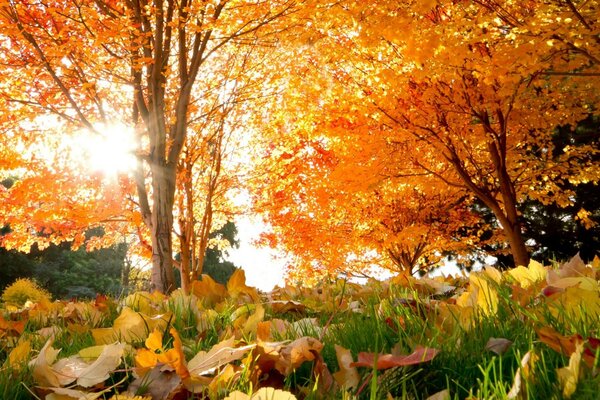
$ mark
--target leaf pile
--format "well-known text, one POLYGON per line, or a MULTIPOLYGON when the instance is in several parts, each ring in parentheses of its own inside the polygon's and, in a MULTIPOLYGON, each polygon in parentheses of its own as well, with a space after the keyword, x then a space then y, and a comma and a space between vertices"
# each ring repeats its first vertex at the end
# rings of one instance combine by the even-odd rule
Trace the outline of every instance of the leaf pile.
POLYGON ((488 267, 467 277, 415 278, 403 275, 381 282, 372 280, 362 285, 337 279, 314 288, 285 286, 265 295, 246 285, 243 270, 236 272, 225 287, 206 276, 193 284, 189 295, 177 290, 168 297, 158 293, 137 292, 119 301, 100 296, 93 302, 31 302, 21 309, 6 311, 0 319, 2 374, 10 378, 0 384, 6 395, 12 386, 26 387, 28 393, 47 399, 223 399, 365 398, 374 393, 384 399, 404 396, 398 388, 410 382, 417 398, 488 398, 491 392, 512 399, 529 397, 532 390, 547 390, 565 398, 578 397, 590 382, 596 382, 600 340, 598 336, 600 309, 600 260, 586 266, 578 257, 555 269, 535 263, 504 272, 488 267), (485 364, 495 365, 501 359, 511 367, 494 378, 485 372, 485 364), (450 363, 463 363, 464 371, 451 371, 450 363), (480 370, 470 374, 469 362, 480 370), (17 376, 27 377, 19 384, 17 376))

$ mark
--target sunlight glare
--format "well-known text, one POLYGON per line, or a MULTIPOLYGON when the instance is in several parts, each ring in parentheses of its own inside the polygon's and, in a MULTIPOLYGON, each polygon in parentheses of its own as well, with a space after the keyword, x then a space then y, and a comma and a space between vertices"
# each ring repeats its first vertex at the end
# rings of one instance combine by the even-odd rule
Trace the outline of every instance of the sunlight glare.
POLYGON ((76 139, 74 144, 80 149, 82 160, 88 170, 95 172, 100 172, 110 177, 114 177, 121 173, 128 173, 134 169, 136 161, 134 153, 136 147, 133 129, 122 124, 112 124, 103 126, 98 129, 99 134, 87 132, 82 132, 76 139))

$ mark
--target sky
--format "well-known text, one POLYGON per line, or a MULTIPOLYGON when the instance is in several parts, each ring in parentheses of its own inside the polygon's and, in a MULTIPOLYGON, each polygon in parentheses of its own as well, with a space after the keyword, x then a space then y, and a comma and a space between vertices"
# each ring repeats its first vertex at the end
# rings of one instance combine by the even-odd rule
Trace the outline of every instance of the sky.
POLYGON ((285 267, 290 263, 283 256, 274 250, 269 248, 256 246, 254 243, 262 232, 266 230, 266 226, 256 217, 242 216, 235 221, 238 232, 237 237, 240 243, 240 248, 227 250, 228 254, 225 258, 244 270, 246 277, 246 284, 264 291, 271 291, 275 285, 284 286, 284 280, 283 282, 285 267))

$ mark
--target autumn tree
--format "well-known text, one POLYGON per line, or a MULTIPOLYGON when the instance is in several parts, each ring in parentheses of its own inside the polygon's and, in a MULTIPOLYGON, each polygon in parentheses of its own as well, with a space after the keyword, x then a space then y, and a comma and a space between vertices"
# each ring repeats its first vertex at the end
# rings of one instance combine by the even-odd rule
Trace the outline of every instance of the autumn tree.
MULTIPOLYGON (((278 134, 302 133, 322 140, 326 149, 345 156, 336 176, 355 186, 357 181, 373 188, 391 181, 412 185, 417 176, 437 179, 440 185, 453 188, 467 198, 476 198, 493 212, 516 265, 527 265, 529 260, 520 208, 528 198, 565 207, 571 203, 570 190, 561 190, 560 182, 577 183, 598 181, 598 168, 592 157, 598 150, 592 146, 564 147, 558 157, 553 157, 552 131, 558 125, 575 124, 598 106, 598 80, 584 78, 599 74, 596 58, 598 43, 594 28, 597 5, 590 3, 494 2, 381 2, 367 4, 342 2, 313 20, 313 31, 298 59, 304 60, 302 77, 296 83, 304 93, 288 95, 283 104, 303 111, 294 126, 279 124, 278 134), (299 108, 299 104, 313 101, 318 106, 299 108)), ((412 196, 406 190, 397 196, 412 196)), ((290 213, 303 211, 300 206, 290 213)))
POLYGON ((211 78, 224 67, 220 62, 227 59, 217 55, 236 49, 232 45, 253 45, 280 29, 275 23, 296 10, 298 5, 293 1, 269 2, 224 1, 210 2, 187 0, 179 3, 172 0, 94 1, 75 2, 70 0, 42 3, 21 0, 2 3, 1 10, 3 76, 7 79, 2 86, 3 99, 18 108, 17 119, 21 116, 27 123, 18 125, 19 129, 45 128, 44 114, 58 115, 66 124, 60 129, 84 129, 87 135, 97 134, 115 121, 121 121, 134 128, 138 142, 138 166, 135 172, 136 202, 140 217, 150 233, 153 265, 152 280, 155 289, 165 292, 172 290, 174 284, 172 251, 173 209, 177 184, 177 167, 186 142, 190 122, 209 117, 199 105, 206 88, 198 88, 199 77, 211 78))

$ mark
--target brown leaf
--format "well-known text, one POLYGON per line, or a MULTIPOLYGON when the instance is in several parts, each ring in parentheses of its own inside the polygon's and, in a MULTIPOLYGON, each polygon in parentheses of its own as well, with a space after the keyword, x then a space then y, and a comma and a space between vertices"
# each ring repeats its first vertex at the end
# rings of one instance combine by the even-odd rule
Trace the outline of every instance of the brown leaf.
POLYGON ((485 347, 486 350, 493 352, 498 355, 505 353, 512 344, 513 342, 507 339, 503 338, 495 338, 491 337, 488 341, 485 347))
POLYGON ((233 361, 241 359, 247 352, 256 347, 256 344, 254 344, 238 347, 234 347, 234 337, 214 345, 208 352, 201 351, 189 361, 187 366, 190 374, 193 377, 213 373, 216 369, 233 361))
POLYGON ((436 349, 418 346, 414 352, 409 355, 403 356, 395 356, 391 354, 381 354, 377 355, 373 353, 361 352, 358 356, 358 361, 350 364, 350 367, 360 366, 365 367, 375 367, 378 369, 386 369, 401 366, 406 366, 413 365, 429 361, 433 359, 437 355, 439 351, 436 349), (375 366, 375 359, 377 360, 377 364, 375 366))
POLYGON ((594 366, 597 351, 600 346, 600 339, 591 337, 586 340, 579 334, 568 336, 562 335, 550 327, 543 327, 537 330, 537 332, 541 342, 546 344, 556 351, 570 357, 576 350, 578 344, 584 342, 584 348, 582 356, 584 361, 590 368, 594 366))
POLYGON ((184 390, 181 379, 174 371, 161 371, 161 365, 158 365, 147 374, 144 376, 136 379, 128 385, 127 393, 133 396, 141 391, 143 389, 144 396, 150 396, 154 400, 162 400, 172 398, 173 394, 184 390))
POLYGON ((340 370, 333 374, 335 379, 340 386, 348 388, 353 388, 358 387, 360 381, 360 377, 356 368, 349 365, 353 362, 353 359, 350 350, 336 344, 334 345, 339 368, 340 370))
POLYGON ((280 350, 281 357, 276 363, 275 368, 285 375, 288 375, 306 361, 311 361, 315 359, 315 354, 320 353, 324 345, 317 339, 310 337, 303 337, 293 341, 280 350))

